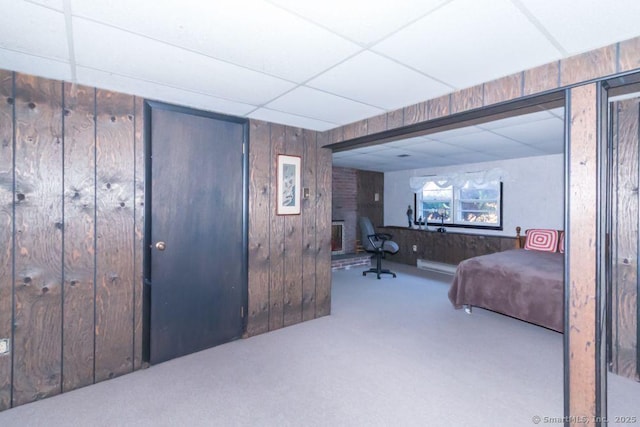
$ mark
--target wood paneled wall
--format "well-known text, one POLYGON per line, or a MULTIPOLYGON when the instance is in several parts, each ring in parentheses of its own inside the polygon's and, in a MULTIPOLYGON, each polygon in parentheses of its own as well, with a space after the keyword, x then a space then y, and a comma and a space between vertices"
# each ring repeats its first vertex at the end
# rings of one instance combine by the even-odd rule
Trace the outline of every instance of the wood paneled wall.
POLYGON ((143 156, 141 138, 141 100, 134 97, 0 70, 0 88, 3 101, 0 116, 1 147, 0 170, 2 217, 2 266, 0 273, 0 338, 11 338, 11 355, 0 356, 0 410, 19 405, 133 371, 140 364, 141 336, 141 268, 135 267, 142 243, 141 184, 144 171, 134 166, 143 156))
POLYGON ((613 136, 612 141, 613 156, 612 169, 612 210, 611 251, 612 263, 610 313, 611 319, 610 354, 610 368, 613 372, 640 382, 640 373, 638 369, 638 332, 639 327, 638 308, 638 249, 640 208, 638 197, 639 173, 639 146, 640 98, 613 102, 612 113, 613 136))
POLYGON ((251 336, 330 314, 331 256, 330 240, 332 180, 331 151, 321 147, 326 144, 326 134, 259 121, 251 121, 250 132, 249 251, 249 296, 248 319, 246 335, 251 336), (310 189, 310 198, 302 200, 301 215, 276 215, 276 188, 277 154, 297 155, 302 157, 302 186, 310 189))
MULTIPOLYGON (((11 339, 11 353, 0 356, 0 410, 37 400, 130 372, 142 366, 142 285, 144 214, 143 100, 137 97, 0 70, 0 291, 0 338, 11 339)), ((327 134, 254 121, 250 128, 249 227, 249 307, 247 335, 253 335, 329 314, 331 299, 330 234, 331 214, 331 151, 321 147, 327 144, 327 134), (284 216, 275 215, 276 157, 278 153, 302 156, 302 186, 310 188, 310 198, 302 201, 302 215, 284 216)))

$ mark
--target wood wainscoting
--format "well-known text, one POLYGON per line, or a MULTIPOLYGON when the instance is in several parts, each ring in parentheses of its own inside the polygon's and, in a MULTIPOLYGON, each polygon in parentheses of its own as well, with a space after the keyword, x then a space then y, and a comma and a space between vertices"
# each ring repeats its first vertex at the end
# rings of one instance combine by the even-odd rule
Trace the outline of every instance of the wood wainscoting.
POLYGON ((453 265, 457 265, 461 261, 476 256, 493 253, 515 248, 516 237, 504 236, 496 236, 449 232, 442 233, 431 230, 418 230, 405 227, 390 227, 378 227, 379 231, 391 234, 393 239, 400 247, 399 253, 387 255, 388 259, 394 261, 415 266, 420 259, 453 265), (412 251, 415 244, 416 252, 412 251))

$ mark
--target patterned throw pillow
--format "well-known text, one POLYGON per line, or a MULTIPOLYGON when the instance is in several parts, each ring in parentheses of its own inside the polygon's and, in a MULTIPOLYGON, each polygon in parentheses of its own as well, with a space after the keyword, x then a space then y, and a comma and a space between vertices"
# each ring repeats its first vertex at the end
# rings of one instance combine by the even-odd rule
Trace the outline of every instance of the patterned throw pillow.
POLYGON ((563 231, 561 231, 559 235, 558 252, 563 253, 564 253, 565 245, 565 232, 563 231))
POLYGON ((525 250, 532 250, 556 252, 558 245, 558 231, 550 229, 530 229, 526 231, 526 239, 524 247, 525 250))

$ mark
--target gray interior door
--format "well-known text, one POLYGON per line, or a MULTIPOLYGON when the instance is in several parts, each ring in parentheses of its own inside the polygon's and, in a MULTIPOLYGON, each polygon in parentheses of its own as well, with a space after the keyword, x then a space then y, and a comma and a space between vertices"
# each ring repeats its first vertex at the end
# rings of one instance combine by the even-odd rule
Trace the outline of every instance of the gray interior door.
POLYGON ((146 111, 148 171, 147 196, 147 219, 145 240, 147 245, 145 300, 147 305, 147 359, 153 364, 205 349, 240 337, 243 331, 243 315, 246 298, 246 252, 244 216, 245 206, 243 144, 246 137, 246 124, 238 121, 230 121, 220 116, 148 102, 146 111))

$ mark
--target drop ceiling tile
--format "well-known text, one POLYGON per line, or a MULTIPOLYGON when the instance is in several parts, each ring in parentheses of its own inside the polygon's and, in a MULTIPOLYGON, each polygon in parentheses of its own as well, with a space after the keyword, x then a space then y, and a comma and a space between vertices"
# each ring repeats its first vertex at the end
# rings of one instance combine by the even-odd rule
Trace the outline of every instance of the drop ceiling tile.
POLYGON ((448 155, 454 153, 471 153, 470 150, 438 141, 425 141, 425 144, 415 144, 407 148, 410 152, 425 153, 441 156, 448 155))
POLYGON ((498 156, 482 153, 476 153, 468 153, 454 154, 445 157, 449 160, 456 164, 467 163, 476 163, 499 160, 500 159, 498 156))
POLYGON ((447 1, 445 0, 407 0, 400 2, 394 2, 375 0, 357 0, 326 2, 303 1, 297 0, 272 0, 272 2, 350 39, 363 44, 369 44, 395 31, 418 17, 432 11, 447 1))
POLYGON ((385 146, 390 147, 402 148, 406 147, 410 147, 414 145, 420 144, 424 144, 425 142, 430 141, 428 138, 420 136, 416 137, 412 137, 389 142, 384 144, 385 146))
POLYGON ((27 2, 32 3, 60 11, 64 11, 64 0, 26 0, 27 2))
POLYGON ((480 127, 476 126, 467 126, 464 127, 448 130, 430 134, 427 137, 433 140, 444 141, 465 135, 482 133, 485 130, 480 127))
POLYGON ((338 152, 334 152, 332 155, 333 159, 341 159, 351 157, 358 154, 351 151, 342 151, 338 152))
POLYGON ((274 123, 284 124, 295 127, 299 127, 312 130, 323 131, 335 128, 337 124, 322 121, 305 117, 287 113, 285 113, 265 108, 259 108, 248 115, 248 117, 255 119, 267 121, 274 123))
POLYGON ((560 53, 553 45, 529 20, 525 15, 508 0, 496 0, 489 2, 479 2, 475 0, 454 0, 430 14, 372 47, 372 50, 382 53, 420 70, 428 75, 457 88, 464 88, 552 61, 560 58, 560 53))
POLYGON ((481 128, 490 130, 502 128, 517 125, 523 123, 529 123, 541 120, 544 120, 552 118, 557 118, 551 111, 545 110, 547 111, 542 111, 526 114, 510 117, 503 119, 496 120, 479 125, 481 128))
POLYGON ((188 90, 237 102, 259 105, 292 88, 292 83, 243 68, 140 36, 120 31, 114 28, 77 18, 74 21, 74 31, 76 59, 79 66, 101 70, 181 89, 188 90))
POLYGON ((2 7, 2 13, 0 17, 0 48, 12 50, 46 58, 69 61, 69 56, 64 15, 59 12, 20 0, 16 0, 2 7))
POLYGON ((494 134, 490 132, 482 132, 484 133, 479 133, 467 135, 462 135, 454 138, 446 139, 447 144, 453 145, 475 151, 482 151, 488 149, 497 149, 511 146, 518 143, 511 140, 503 136, 494 134))
POLYGON ((520 142, 534 146, 540 143, 554 142, 562 146, 564 139, 564 122, 556 118, 550 118, 550 119, 528 123, 523 123, 516 125, 493 130, 494 133, 516 140, 520 142))
POLYGON ((71 80, 71 72, 70 65, 66 62, 30 55, 23 53, 0 48, 0 68, 7 70, 15 71, 44 77, 57 80, 71 80))
POLYGON ((379 145, 374 145, 352 149, 350 152, 356 155, 367 154, 368 154, 385 150, 385 145, 383 144, 377 144, 379 145))
POLYGON ((307 87, 297 87, 297 88, 264 106, 268 108, 284 112, 301 115, 319 120, 333 123, 346 124, 383 113, 384 110, 350 100, 307 87))
POLYGON ((543 142, 541 143, 537 143, 534 147, 535 149, 543 151, 546 154, 564 154, 564 143, 550 142, 543 142))
POLYGON ((640 14, 640 3, 636 0, 620 0, 604 3, 600 0, 581 0, 578 8, 575 3, 549 0, 520 0, 523 5, 561 45, 570 55, 605 46, 615 42, 625 40, 640 35, 640 28, 638 21, 640 14))
POLYGON ((451 92, 452 88, 438 82, 398 63, 374 53, 366 51, 351 58, 308 82, 308 86, 316 88, 388 110, 399 108, 433 98, 451 92))
POLYGON ((412 152, 407 149, 403 148, 389 147, 383 147, 385 148, 373 154, 375 154, 381 156, 389 157, 412 156, 413 154, 412 152))
POLYGON ((205 54, 238 65, 300 83, 305 81, 357 52, 361 49, 358 45, 334 34, 302 18, 262 0, 232 0, 202 1, 186 6, 183 0, 162 1, 162 7, 156 7, 156 1, 111 0, 107 2, 93 1, 74 2, 73 15, 85 17, 205 54))
POLYGON ((77 82, 83 84, 143 97, 148 99, 166 102, 199 109, 233 115, 243 116, 257 107, 252 105, 234 102, 194 92, 122 76, 115 74, 77 66, 77 82))
POLYGON ((545 151, 541 150, 536 147, 529 146, 514 142, 512 144, 497 148, 489 148, 483 149, 483 152, 490 155, 494 155, 500 158, 507 159, 529 157, 544 155, 546 154, 545 151))

